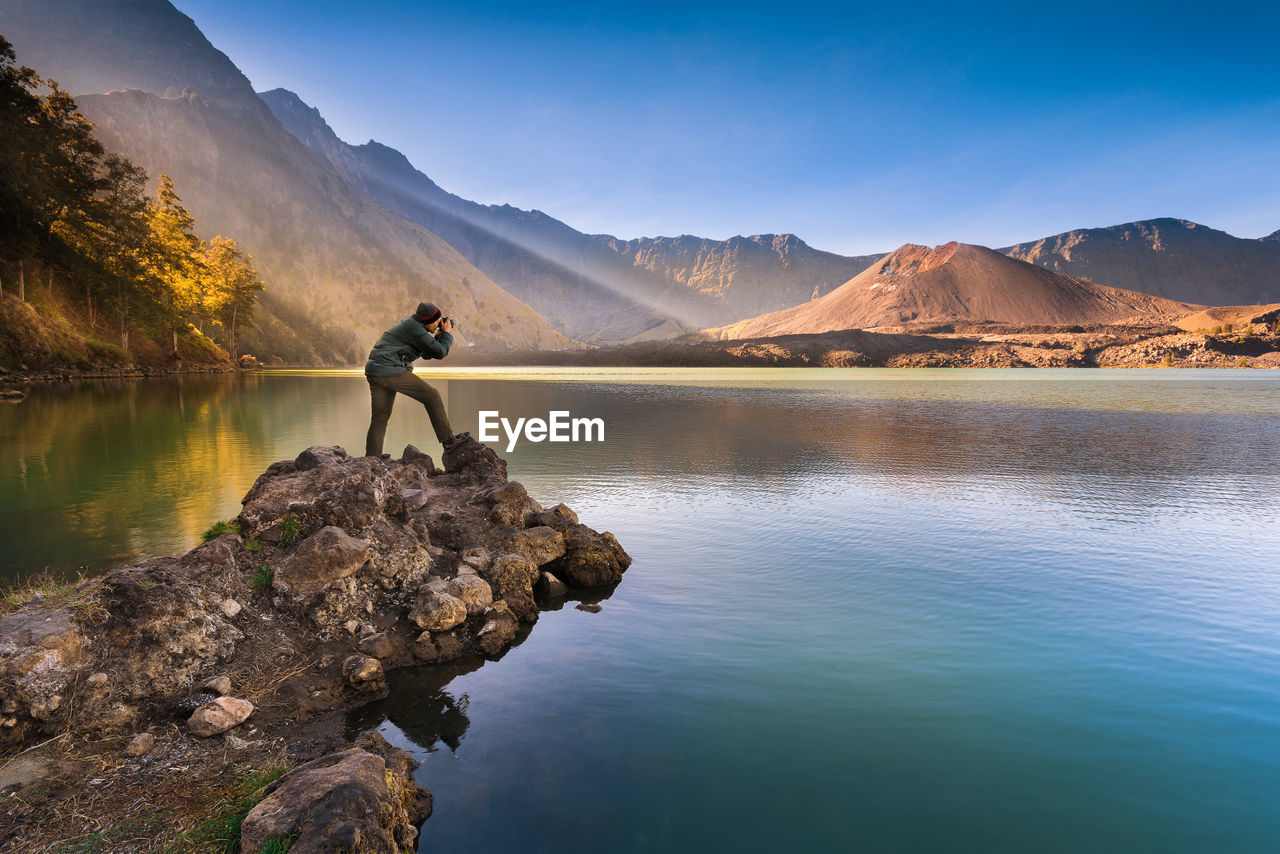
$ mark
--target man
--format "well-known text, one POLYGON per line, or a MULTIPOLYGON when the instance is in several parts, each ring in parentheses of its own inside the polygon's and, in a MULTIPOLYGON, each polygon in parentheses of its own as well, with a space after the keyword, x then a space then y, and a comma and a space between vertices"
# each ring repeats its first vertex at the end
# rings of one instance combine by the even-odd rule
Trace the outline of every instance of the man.
POLYGON ((432 303, 419 303, 415 313, 384 332, 374 346, 366 363, 365 374, 371 391, 372 415, 366 441, 366 456, 381 456, 387 425, 397 393, 405 394, 424 405, 437 438, 448 451, 469 437, 467 433, 453 435, 441 397, 435 389, 413 374, 412 363, 417 358, 444 359, 453 343, 451 320, 443 317, 440 309, 432 303))

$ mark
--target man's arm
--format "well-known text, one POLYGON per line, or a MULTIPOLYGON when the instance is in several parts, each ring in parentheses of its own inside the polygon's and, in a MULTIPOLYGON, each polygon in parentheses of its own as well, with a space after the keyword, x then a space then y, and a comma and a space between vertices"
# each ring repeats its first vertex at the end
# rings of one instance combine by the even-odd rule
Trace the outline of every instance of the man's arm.
POLYGON ((414 343, 418 350, 427 358, 442 359, 446 356, 453 342, 453 336, 448 332, 443 333, 438 340, 428 332, 426 328, 418 324, 418 328, 413 331, 414 343))

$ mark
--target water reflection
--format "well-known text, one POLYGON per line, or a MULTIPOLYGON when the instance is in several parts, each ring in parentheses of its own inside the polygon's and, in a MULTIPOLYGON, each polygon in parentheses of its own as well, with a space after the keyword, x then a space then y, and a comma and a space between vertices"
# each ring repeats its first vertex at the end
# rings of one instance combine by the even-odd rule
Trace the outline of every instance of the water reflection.
MULTIPOLYGON (((800 372, 787 385, 774 371, 731 387, 717 374, 710 386, 671 383, 533 382, 436 379, 456 428, 476 431, 479 410, 497 410, 507 418, 544 417, 553 409, 606 420, 604 443, 520 443, 509 456, 512 476, 546 483, 550 496, 608 494, 611 502, 680 501, 714 491, 728 504, 837 493, 854 483, 891 494, 963 494, 1016 507, 1045 502, 1086 519, 1143 519, 1170 507, 1192 514, 1226 496, 1241 497, 1241 525, 1274 524, 1280 465, 1275 414, 1280 406, 1274 375, 1148 372, 1079 379, 1079 374, 951 372, 937 378, 863 379, 870 372, 844 371, 840 380, 800 372)), ((0 407, 0 575, 111 565, 141 554, 174 553, 190 547, 210 522, 237 514, 240 498, 265 466, 313 444, 339 444, 359 454, 368 417, 368 392, 362 376, 346 373, 191 377, 36 386, 22 405, 0 407)), ((439 453, 420 407, 400 399, 388 429, 387 449, 414 442, 429 453, 439 453)))

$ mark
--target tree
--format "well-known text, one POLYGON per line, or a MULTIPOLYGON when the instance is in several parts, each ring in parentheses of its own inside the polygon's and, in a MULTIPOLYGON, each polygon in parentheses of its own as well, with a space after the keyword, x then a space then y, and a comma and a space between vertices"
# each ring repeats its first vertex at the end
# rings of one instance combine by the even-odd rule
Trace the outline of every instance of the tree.
POLYGON ((155 203, 151 206, 147 216, 148 228, 147 267, 157 288, 155 301, 163 323, 169 328, 174 354, 178 351, 177 332, 198 307, 201 244, 194 232, 195 220, 182 203, 171 178, 161 173, 155 203))
POLYGON ((228 334, 228 350, 233 360, 237 357, 235 339, 237 324, 251 325, 258 294, 264 287, 249 256, 245 255, 234 239, 217 236, 206 245, 203 255, 204 274, 208 276, 210 298, 214 305, 214 314, 228 334))

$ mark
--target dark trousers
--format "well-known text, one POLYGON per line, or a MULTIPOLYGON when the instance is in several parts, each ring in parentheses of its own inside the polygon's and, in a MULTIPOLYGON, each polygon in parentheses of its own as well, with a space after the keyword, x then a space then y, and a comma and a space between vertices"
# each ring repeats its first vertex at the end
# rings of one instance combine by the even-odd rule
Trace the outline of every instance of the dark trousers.
POLYGON ((371 422, 367 435, 365 452, 368 457, 381 455, 387 425, 392 412, 396 394, 401 393, 423 404, 426 410, 437 438, 442 444, 454 436, 440 395, 436 390, 412 372, 391 376, 366 376, 371 392, 372 409, 371 422))

